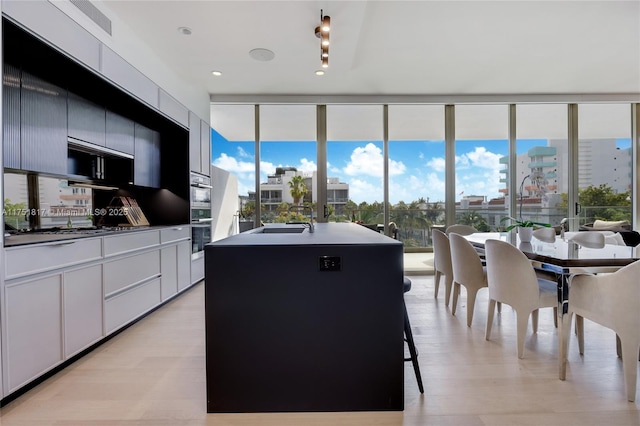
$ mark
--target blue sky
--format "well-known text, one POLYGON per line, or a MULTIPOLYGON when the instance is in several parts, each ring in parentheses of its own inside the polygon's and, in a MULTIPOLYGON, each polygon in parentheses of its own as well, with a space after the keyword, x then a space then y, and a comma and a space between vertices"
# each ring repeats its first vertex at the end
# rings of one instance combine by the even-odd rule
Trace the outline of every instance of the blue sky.
MULTIPOLYGON (((395 204, 400 201, 408 203, 422 197, 432 202, 444 200, 444 141, 389 141, 390 203, 395 204)), ((383 201, 382 164, 382 141, 327 142, 328 176, 349 184, 350 197, 355 203, 383 201)), ((466 195, 486 195, 489 199, 502 195, 497 191, 505 185, 499 182, 500 176, 499 170, 505 167, 498 162, 500 157, 507 155, 508 145, 507 140, 473 140, 456 142, 456 198, 466 195)), ((212 164, 238 176, 239 194, 244 195, 255 187, 254 158, 254 142, 230 142, 213 130, 212 135, 212 164)), ((281 166, 295 166, 299 171, 310 172, 316 169, 316 142, 288 142, 261 142, 261 182, 266 182, 267 175, 275 173, 275 168, 281 166)), ((546 145, 545 139, 517 141, 518 154, 525 152, 533 146, 546 145)), ((618 145, 624 149, 626 140, 618 145)))

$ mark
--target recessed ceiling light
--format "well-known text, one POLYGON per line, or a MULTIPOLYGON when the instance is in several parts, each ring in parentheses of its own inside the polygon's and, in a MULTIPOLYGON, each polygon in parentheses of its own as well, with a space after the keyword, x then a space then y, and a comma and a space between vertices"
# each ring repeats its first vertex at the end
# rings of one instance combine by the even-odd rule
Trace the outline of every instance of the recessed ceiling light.
POLYGON ((249 54, 250 57, 256 60, 263 61, 269 61, 273 60, 275 56, 274 52, 264 48, 257 48, 250 51, 249 54))
POLYGON ((325 74, 325 71, 321 70, 316 70, 315 73, 316 75, 321 76, 325 74))
POLYGON ((212 75, 217 76, 221 76, 222 74, 222 72, 220 71, 215 70, 211 72, 212 75))
POLYGON ((192 34, 192 30, 188 27, 178 27, 178 31, 183 35, 190 35, 192 34))

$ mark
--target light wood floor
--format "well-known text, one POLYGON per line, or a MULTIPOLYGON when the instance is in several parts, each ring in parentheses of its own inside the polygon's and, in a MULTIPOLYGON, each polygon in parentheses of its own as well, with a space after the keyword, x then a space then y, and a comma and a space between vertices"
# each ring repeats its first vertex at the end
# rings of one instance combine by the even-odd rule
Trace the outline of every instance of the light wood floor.
POLYGON ((541 311, 538 335, 528 335, 524 360, 516 357, 515 315, 506 305, 494 324, 492 341, 484 341, 486 317, 486 290, 480 291, 472 328, 466 327, 465 290, 455 318, 445 306, 442 288, 438 299, 433 298, 433 276, 412 276, 413 289, 405 295, 417 345, 426 394, 419 395, 411 363, 405 363, 405 412, 341 413, 206 414, 203 288, 201 283, 69 367, 1 409, 0 424, 4 426, 83 425, 142 425, 146 426, 213 425, 235 426, 264 425, 351 425, 456 425, 640 425, 639 402, 629 404, 625 397, 621 362, 616 356, 614 334, 586 320, 586 346, 584 359, 577 354, 577 343, 573 335, 566 382, 557 378, 557 343, 551 310, 541 311))

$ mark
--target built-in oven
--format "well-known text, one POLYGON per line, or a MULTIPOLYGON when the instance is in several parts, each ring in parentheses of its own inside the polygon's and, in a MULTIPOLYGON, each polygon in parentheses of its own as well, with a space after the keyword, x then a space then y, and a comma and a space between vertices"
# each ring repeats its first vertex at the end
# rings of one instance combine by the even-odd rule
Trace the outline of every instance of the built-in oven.
POLYGON ((212 231, 211 227, 212 223, 211 210, 211 192, 212 188, 210 178, 200 174, 191 172, 191 217, 192 239, 192 259, 196 259, 204 256, 204 246, 211 241, 212 231))

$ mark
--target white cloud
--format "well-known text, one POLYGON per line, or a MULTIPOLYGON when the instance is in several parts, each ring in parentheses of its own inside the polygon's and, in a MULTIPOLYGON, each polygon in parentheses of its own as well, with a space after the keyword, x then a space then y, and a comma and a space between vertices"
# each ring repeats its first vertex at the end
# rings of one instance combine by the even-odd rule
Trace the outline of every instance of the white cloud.
POLYGON ((349 181, 349 198, 357 204, 358 204, 364 201, 371 203, 375 201, 382 202, 383 200, 383 190, 381 184, 375 185, 377 184, 357 178, 349 181))
POLYGON ((307 172, 312 172, 317 170, 317 166, 315 162, 307 159, 303 157, 300 161, 300 165, 296 166, 298 171, 307 172))
POLYGON ((243 148, 239 146, 238 148, 237 146, 237 151, 238 155, 242 158, 253 158, 253 155, 252 155, 247 152, 243 148))
POLYGON ((501 155, 487 151, 485 147, 476 147, 474 151, 456 157, 456 196, 458 200, 464 190, 463 195, 484 195, 489 199, 499 196, 499 189, 505 186, 500 183, 500 175, 499 171, 502 167, 499 162, 501 155))
MULTIPOLYGON (((349 176, 361 176, 363 175, 375 177, 383 177, 383 157, 381 149, 371 142, 362 147, 358 147, 354 149, 350 157, 350 160, 347 165, 342 171, 349 176)), ((389 159, 389 174, 390 176, 403 174, 406 170, 406 166, 400 161, 389 159)))
POLYGON ((221 153, 219 157, 212 162, 215 166, 233 173, 245 173, 254 172, 254 167, 255 167, 253 162, 239 161, 236 158, 228 156, 226 153, 221 153))
POLYGON ((426 164, 427 167, 437 172, 444 172, 445 170, 445 159, 441 157, 434 157, 429 160, 426 164))

